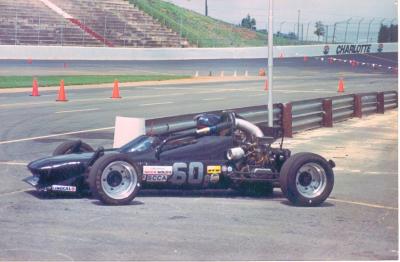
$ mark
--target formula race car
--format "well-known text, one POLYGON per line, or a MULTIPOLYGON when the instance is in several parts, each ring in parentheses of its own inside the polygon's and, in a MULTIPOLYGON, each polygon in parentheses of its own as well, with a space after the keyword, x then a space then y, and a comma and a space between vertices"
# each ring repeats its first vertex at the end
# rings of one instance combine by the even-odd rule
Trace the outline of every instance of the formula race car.
POLYGON ((67 141, 56 148, 52 156, 31 162, 28 167, 33 176, 23 179, 39 191, 47 193, 54 192, 92 194, 105 204, 117 205, 128 204, 135 198, 140 190, 148 188, 190 189, 213 188, 228 188, 251 192, 272 192, 274 186, 279 187, 292 204, 303 206, 316 206, 325 201, 330 194, 334 185, 333 162, 313 153, 299 153, 292 155, 290 150, 282 148, 283 138, 282 133, 270 128, 255 125, 232 112, 224 112, 220 115, 203 114, 194 118, 197 124, 195 128, 170 131, 155 135, 141 135, 120 148, 105 149, 101 147, 96 150, 82 141, 67 141), (282 136, 280 147, 275 148, 270 145, 282 136), (265 137, 266 133, 273 134, 265 137))

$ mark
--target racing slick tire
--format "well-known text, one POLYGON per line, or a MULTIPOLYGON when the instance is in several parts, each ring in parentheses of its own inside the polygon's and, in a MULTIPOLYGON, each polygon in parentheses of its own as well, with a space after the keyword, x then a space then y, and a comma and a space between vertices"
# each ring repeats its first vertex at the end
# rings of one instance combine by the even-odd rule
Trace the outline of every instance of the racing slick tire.
POLYGON ((136 196, 140 189, 142 176, 136 164, 125 154, 117 153, 119 154, 111 154, 105 155, 98 159, 91 168, 89 174, 88 181, 90 189, 94 197, 95 197, 105 204, 110 205, 125 205, 130 203, 136 196))
POLYGON ((94 152, 94 150, 91 146, 86 143, 79 140, 75 141, 67 141, 63 143, 56 147, 56 148, 53 152, 53 156, 63 155, 68 154, 75 153, 90 152, 94 152), (77 144, 80 143, 79 145, 77 144))
POLYGON ((317 206, 324 202, 329 196, 333 188, 334 182, 334 174, 330 163, 320 156, 312 153, 298 153, 293 155, 284 163, 280 172, 280 185, 283 193, 287 198, 291 202, 295 205, 302 206, 317 206))

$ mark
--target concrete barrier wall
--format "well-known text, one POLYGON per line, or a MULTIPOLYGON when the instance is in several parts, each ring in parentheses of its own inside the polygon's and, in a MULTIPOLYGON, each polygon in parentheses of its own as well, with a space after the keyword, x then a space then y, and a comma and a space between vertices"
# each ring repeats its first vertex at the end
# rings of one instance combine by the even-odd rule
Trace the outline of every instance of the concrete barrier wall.
MULTIPOLYGON (((169 60, 234 59, 247 59, 268 58, 268 47, 227 48, 120 48, 98 47, 72 47, 50 46, 33 46, 11 45, 2 45, 0 48, 0 59, 4 60, 9 59, 23 60, 27 59, 42 60, 169 60)), ((294 57, 313 56, 334 55, 358 53, 397 52, 397 43, 386 43, 382 44, 374 43, 369 44, 340 44, 318 45, 296 46, 278 46, 274 47, 274 57, 294 57)))

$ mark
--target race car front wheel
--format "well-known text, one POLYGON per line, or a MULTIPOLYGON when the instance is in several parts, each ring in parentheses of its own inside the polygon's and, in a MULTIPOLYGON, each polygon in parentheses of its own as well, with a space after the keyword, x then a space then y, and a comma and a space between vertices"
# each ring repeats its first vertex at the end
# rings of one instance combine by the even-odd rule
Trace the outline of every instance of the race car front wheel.
POLYGON ((333 188, 334 182, 334 174, 331 165, 322 157, 316 154, 310 153, 299 153, 291 156, 284 164, 280 172, 280 185, 283 193, 293 204, 301 206, 317 206, 324 202, 329 196, 333 188))
POLYGON ((128 156, 124 154, 112 154, 110 155, 105 155, 98 159, 92 167, 90 171, 88 180, 90 189, 94 196, 104 203, 111 205, 122 205, 130 203, 136 196, 140 188, 141 180, 141 176, 137 167, 134 162, 130 160, 128 156))

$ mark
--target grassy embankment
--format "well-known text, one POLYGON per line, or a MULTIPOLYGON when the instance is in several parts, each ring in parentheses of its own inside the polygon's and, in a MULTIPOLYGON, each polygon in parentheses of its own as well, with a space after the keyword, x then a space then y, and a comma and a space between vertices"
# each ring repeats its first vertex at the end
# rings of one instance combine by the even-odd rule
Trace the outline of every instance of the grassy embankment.
MULTIPOLYGON (((159 0, 128 0, 141 10, 150 15, 164 25, 176 32, 189 41, 191 45, 201 47, 233 47, 256 46, 265 46, 267 43, 267 35, 263 33, 258 32, 244 28, 206 16, 200 14, 184 8, 179 7, 171 3, 159 0)), ((274 44, 279 45, 294 45, 301 43, 297 40, 274 36, 274 44)))
MULTIPOLYGON (((127 82, 155 81, 178 79, 190 78, 190 76, 180 75, 66 75, 60 76, 38 76, 37 79, 40 87, 51 86, 58 86, 63 78, 65 85, 79 85, 94 84, 113 83, 116 78, 120 83, 127 82)), ((0 76, 0 88, 12 88, 27 87, 31 87, 33 79, 32 76, 0 76)))

